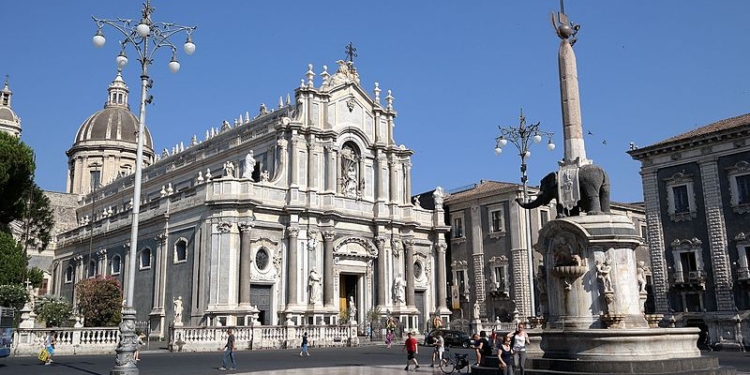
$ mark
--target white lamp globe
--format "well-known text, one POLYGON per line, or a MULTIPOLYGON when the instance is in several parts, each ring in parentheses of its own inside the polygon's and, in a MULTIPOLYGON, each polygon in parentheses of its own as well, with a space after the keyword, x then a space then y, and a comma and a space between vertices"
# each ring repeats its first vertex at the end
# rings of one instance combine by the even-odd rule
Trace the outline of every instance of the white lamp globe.
POLYGON ((128 58, 124 55, 126 54, 122 53, 116 57, 116 63, 118 68, 123 68, 128 62, 128 58))
POLYGON ((104 46, 106 40, 101 31, 102 30, 98 30, 92 40, 93 44, 96 48, 100 48, 104 46))
POLYGON ((172 59, 168 65, 169 69, 172 73, 176 73, 178 72, 180 68, 180 64, 176 59, 172 59))
POLYGON ((503 137, 502 136, 498 142, 500 146, 500 147, 504 147, 507 143, 507 139, 506 139, 503 137))
POLYGON ((531 152, 527 150, 528 151, 525 151, 524 155, 525 157, 529 157, 531 156, 531 152))
POLYGON ((555 149, 556 145, 550 140, 547 146, 547 147, 549 151, 553 151, 555 149))
POLYGON ((148 36, 150 32, 150 28, 148 24, 144 23, 140 23, 136 28, 136 29, 138 33, 141 37, 146 37, 148 36))
POLYGON ((192 55, 195 51, 196 46, 195 45, 189 37, 187 41, 184 45, 183 48, 184 48, 184 52, 188 55, 192 55))
POLYGON ((542 139, 542 136, 538 134, 534 135, 533 139, 535 143, 539 143, 542 139))
POLYGON ((494 150, 497 155, 500 155, 502 152, 502 148, 498 146, 494 149, 494 150))

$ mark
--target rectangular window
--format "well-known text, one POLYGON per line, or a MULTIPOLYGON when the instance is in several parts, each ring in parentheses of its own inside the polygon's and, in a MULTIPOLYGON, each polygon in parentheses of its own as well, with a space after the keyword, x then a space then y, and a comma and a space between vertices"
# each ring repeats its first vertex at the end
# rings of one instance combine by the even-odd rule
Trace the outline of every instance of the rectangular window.
POLYGON ((491 232, 500 232, 504 230, 503 221, 503 213, 501 210, 491 211, 491 232))
POLYGON ((680 254, 680 259, 682 266, 683 272, 697 271, 697 264, 695 254, 692 252, 684 252, 680 254))
POLYGON ((750 204, 750 174, 745 175, 741 175, 736 177, 737 188, 738 198, 738 204, 750 204))
POLYGON ((462 218, 454 218, 453 223, 453 237, 456 238, 460 238, 464 236, 463 233, 463 222, 462 218))
POLYGON ((674 205, 675 213, 684 213, 690 211, 690 207, 688 193, 687 185, 673 186, 674 205))
POLYGON ((459 291, 462 296, 466 296, 468 298, 469 291, 468 289, 468 285, 466 282, 466 271, 464 270, 460 270, 456 272, 457 279, 455 284, 459 287, 459 291))
POLYGON ((91 176, 91 186, 92 190, 93 190, 97 189, 100 185, 101 175, 101 171, 97 170, 93 170, 90 172, 91 176))
POLYGON ((646 225, 642 225, 641 228, 641 236, 646 244, 648 243, 648 236, 647 227, 646 225))
POLYGON ((543 227, 545 225, 549 222, 549 211, 543 210, 541 210, 540 213, 541 226, 543 227))
POLYGON ((505 267, 499 266, 498 267, 494 267, 494 271, 496 282, 499 284, 497 285, 499 289, 505 289, 505 279, 506 281, 505 272, 505 267))

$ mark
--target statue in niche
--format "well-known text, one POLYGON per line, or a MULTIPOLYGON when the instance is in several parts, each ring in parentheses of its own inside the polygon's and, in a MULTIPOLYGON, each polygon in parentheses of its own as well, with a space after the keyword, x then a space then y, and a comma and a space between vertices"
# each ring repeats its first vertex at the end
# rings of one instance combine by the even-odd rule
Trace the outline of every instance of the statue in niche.
POLYGON ((353 295, 349 297, 348 310, 348 314, 351 322, 352 321, 356 321, 357 315, 357 310, 353 295))
POLYGON ((481 309, 481 305, 480 307, 479 301, 475 301, 473 308, 473 319, 478 320, 480 319, 481 309))
POLYGON ((255 167, 256 162, 254 158, 254 154, 253 150, 250 150, 246 156, 245 159, 244 169, 243 173, 242 178, 252 179, 252 175, 255 167))
POLYGON ((648 271, 648 267, 646 266, 644 261, 638 261, 637 264, 637 280, 639 289, 639 293, 646 293, 646 274, 648 271))
POLYGON ((230 161, 226 161, 224 165, 224 176, 227 177, 232 177, 232 178, 236 177, 235 174, 235 166, 233 162, 230 161))
POLYGON ((554 266, 584 266, 585 264, 582 258, 578 255, 574 246, 575 242, 574 239, 569 236, 562 235, 555 239, 553 245, 552 254, 554 262, 554 266))
POLYGON ((394 302, 399 303, 405 303, 405 282, 400 273, 394 280, 393 288, 394 302))
POLYGON ((602 262, 598 260, 596 264, 597 272, 597 277, 601 283, 605 293, 613 291, 610 272, 611 272, 611 262, 609 258, 607 258, 602 262))
POLYGON ((342 180, 341 185, 341 193, 347 197, 354 198, 358 198, 360 193, 359 174, 358 168, 359 164, 359 158, 356 152, 350 146, 345 146, 341 151, 342 180))
POLYGON ((173 301, 174 313, 174 325, 176 326, 180 326, 184 323, 182 323, 183 305, 182 298, 180 295, 178 298, 173 301))
POLYGON ((316 268, 313 268, 310 272, 309 276, 310 296, 310 304, 316 304, 321 302, 322 293, 321 286, 321 277, 316 268))

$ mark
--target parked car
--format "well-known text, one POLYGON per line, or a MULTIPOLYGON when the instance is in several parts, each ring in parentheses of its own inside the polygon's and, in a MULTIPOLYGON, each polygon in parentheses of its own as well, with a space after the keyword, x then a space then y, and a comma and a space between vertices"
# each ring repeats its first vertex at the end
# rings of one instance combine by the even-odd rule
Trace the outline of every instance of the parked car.
POLYGON ((7 357, 10 355, 10 351, 12 339, 13 331, 12 325, 14 317, 14 310, 11 308, 0 307, 0 358, 7 357))
POLYGON ((446 347, 459 347, 467 348, 471 346, 471 340, 470 336, 466 333, 462 331, 445 329, 435 329, 437 330, 430 331, 428 336, 425 337, 424 345, 429 346, 433 345, 435 341, 434 336, 438 331, 442 335, 446 347))

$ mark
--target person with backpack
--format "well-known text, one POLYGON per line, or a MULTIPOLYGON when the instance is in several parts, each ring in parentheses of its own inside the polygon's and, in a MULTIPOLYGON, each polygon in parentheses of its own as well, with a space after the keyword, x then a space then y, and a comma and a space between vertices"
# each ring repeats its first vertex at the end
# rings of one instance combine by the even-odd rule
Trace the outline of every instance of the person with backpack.
POLYGON ((493 348, 487 337, 486 331, 481 331, 479 335, 474 334, 475 340, 474 347, 476 351, 476 365, 481 365, 482 361, 482 357, 491 356, 493 352, 493 348))
POLYGON ((514 364, 520 369, 519 375, 525 375, 526 346, 528 345, 530 341, 528 333, 525 330, 525 326, 523 323, 519 323, 516 331, 511 333, 508 335, 511 339, 511 346, 513 353, 514 364))

